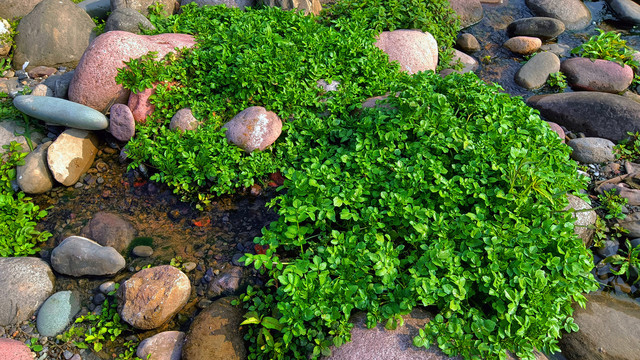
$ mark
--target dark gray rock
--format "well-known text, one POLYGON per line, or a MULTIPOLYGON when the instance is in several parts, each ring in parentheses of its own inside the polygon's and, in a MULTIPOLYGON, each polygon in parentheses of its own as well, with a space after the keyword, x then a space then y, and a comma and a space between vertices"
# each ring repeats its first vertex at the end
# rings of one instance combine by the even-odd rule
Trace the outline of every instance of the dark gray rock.
POLYGON ((182 0, 181 5, 183 6, 190 3, 195 3, 199 6, 210 5, 214 6, 215 5, 224 5, 228 7, 239 8, 243 9, 247 7, 253 7, 257 4, 255 0, 182 0))
POLYGON ((0 289, 2 289, 2 301, 0 301, 0 326, 7 326, 17 324, 28 319, 53 292, 55 283, 55 278, 48 264, 44 261, 40 259, 32 257, 26 257, 4 258, 0 258, 0 289))
POLYGON ((521 67, 515 76, 515 82, 519 85, 528 89, 536 89, 541 87, 545 84, 551 73, 559 72, 560 68, 560 61, 556 54, 546 52, 537 54, 521 67))
POLYGON ((640 5, 632 0, 605 0, 609 7, 615 14, 618 19, 629 24, 640 24, 640 5))
POLYGON ((573 149, 571 156, 574 159, 583 163, 602 163, 614 161, 615 157, 613 149, 614 143, 607 139, 594 137, 585 137, 583 138, 578 138, 570 140, 567 144, 573 149))
POLYGON ((637 360, 640 353, 640 342, 636 340, 640 338, 640 304, 630 299, 623 299, 601 293, 599 294, 586 294, 587 301, 585 310, 574 303, 573 318, 580 329, 579 331, 563 335, 559 343, 563 355, 569 360, 637 360))
POLYGON ((76 277, 88 275, 102 276, 115 274, 126 266, 125 260, 113 247, 104 247, 89 239, 77 236, 72 236, 67 238, 51 252, 51 259, 52 267, 59 273, 76 277))
POLYGON ((74 74, 74 70, 73 70, 60 75, 53 75, 47 78, 43 83, 52 89, 55 97, 63 99, 67 99, 69 86, 74 74))
POLYGON ((591 137, 601 137, 616 142, 627 138, 627 132, 640 131, 640 104, 621 96, 602 92, 576 92, 533 96, 526 101, 528 105, 539 110, 542 116, 549 120, 571 129, 576 129, 591 137))
POLYGON ((91 239, 103 246, 107 246, 112 247, 119 252, 124 251, 135 237, 136 231, 132 224, 128 221, 124 219, 119 215, 105 212, 98 212, 93 217, 81 231, 81 235, 91 239))
POLYGON ((527 6, 531 9, 533 13, 539 16, 556 18, 562 21, 568 30, 579 30, 589 26, 591 19, 591 13, 581 0, 564 0, 560 1, 554 0, 526 0, 527 6))
POLYGON ((464 33, 459 35, 456 41, 456 45, 463 51, 467 53, 474 52, 480 50, 480 45, 476 37, 469 33, 464 33))
POLYGON ((105 24, 105 31, 125 31, 137 34, 142 34, 141 28, 149 30, 154 30, 155 26, 143 15, 139 12, 130 8, 119 8, 111 13, 105 24))
POLYGON ((63 332, 67 326, 81 309, 80 299, 77 293, 70 291, 60 291, 49 297, 39 309, 37 317, 37 328, 40 335, 51 337, 63 332))
POLYGON ((509 24, 507 28, 507 32, 510 37, 517 36, 531 36, 540 38, 542 41, 553 39, 565 31, 565 26, 563 22, 554 18, 544 17, 533 17, 529 18, 519 19, 509 24))
POLYGON ((41 65, 55 67, 62 66, 75 67, 89 44, 91 34, 95 24, 89 15, 83 10, 70 1, 50 0, 43 0, 27 15, 21 20, 17 28, 18 33, 15 38, 16 47, 14 54, 13 65, 15 69, 21 68, 25 62, 29 61, 28 69, 41 65))
POLYGON ((208 284, 207 297, 212 298, 220 296, 225 296, 238 295, 245 290, 248 284, 247 275, 243 267, 235 266, 227 266, 227 268, 222 269, 220 273, 208 284))
POLYGON ((86 11, 89 16, 93 18, 103 19, 107 18, 108 14, 111 10, 110 0, 85 0, 77 4, 79 7, 86 11))
POLYGON ((627 236, 632 237, 640 237, 640 211, 632 214, 627 215, 624 219, 619 220, 618 222, 623 229, 629 230, 627 236))
POLYGON ((23 17, 31 12, 34 8, 41 0, 2 0, 0 3, 0 18, 7 19, 13 19, 19 17, 23 17))

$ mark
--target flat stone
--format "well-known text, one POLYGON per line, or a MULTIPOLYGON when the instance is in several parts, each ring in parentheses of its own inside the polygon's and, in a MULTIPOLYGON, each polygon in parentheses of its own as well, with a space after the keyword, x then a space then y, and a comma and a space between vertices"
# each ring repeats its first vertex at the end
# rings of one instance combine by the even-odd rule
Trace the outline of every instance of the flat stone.
POLYGON ((517 36, 509 39, 503 44, 504 47, 515 53, 525 55, 531 54, 539 50, 542 45, 542 41, 537 37, 521 36, 517 36))
POLYGON ((517 36, 526 36, 537 37, 544 41, 556 38, 559 35, 565 31, 565 26, 563 22, 557 19, 546 17, 533 17, 529 18, 525 18, 516 20, 509 24, 507 28, 507 32, 510 37, 517 36))
POLYGON ((54 180, 47 164, 47 149, 53 143, 50 141, 40 145, 24 158, 24 165, 17 166, 16 180, 22 191, 29 194, 40 194, 51 190, 54 184, 54 180))
POLYGON ((605 0, 609 7, 615 14, 618 19, 626 23, 636 25, 640 24, 640 5, 632 0, 605 0))
MULTIPOLYGON (((22 145, 22 151, 26 153, 30 151, 26 138, 24 137, 25 131, 24 122, 18 122, 10 120, 4 121, 0 120, 0 148, 5 145, 9 145, 12 141, 16 141, 22 145)), ((40 142, 45 136, 41 133, 32 124, 30 127, 31 140, 34 145, 40 142)))
POLYGON ((56 68, 45 66, 37 66, 33 68, 28 72, 29 77, 33 79, 44 77, 47 77, 53 75, 57 70, 56 68))
POLYGON ((134 117, 128 105, 122 104, 113 104, 110 110, 109 125, 108 131, 118 140, 123 141, 129 141, 135 134, 135 122, 134 117))
POLYGON ((515 82, 519 85, 530 90, 540 88, 545 84, 551 73, 559 72, 560 68, 560 60, 554 53, 544 52, 543 53, 539 53, 534 56, 518 70, 515 76, 515 82))
POLYGON ((597 215, 595 211, 588 211, 593 208, 584 200, 574 195, 568 194, 567 196, 569 203, 564 210, 574 209, 575 211, 572 216, 576 219, 574 225, 574 233, 582 239, 583 243, 586 247, 590 247, 592 242, 593 236, 595 232, 594 226, 597 219, 597 215))
POLYGON ((111 275, 115 274, 124 268, 126 264, 125 260, 113 247, 104 247, 89 239, 78 236, 70 236, 63 241, 55 248, 51 251, 51 262, 54 269, 59 273, 76 277, 84 276, 88 275, 99 276, 111 275))
POLYGON ((70 324, 74 317, 81 309, 80 299, 77 293, 70 291, 60 291, 49 297, 39 309, 37 319, 37 325, 38 333, 42 336, 52 337, 63 332, 68 325, 70 324))
POLYGON ((222 127, 226 129, 226 136, 229 141, 247 152, 251 152, 256 150, 263 151, 277 140, 281 133, 282 126, 282 122, 276 114, 258 106, 254 106, 241 111, 222 127))
POLYGON ((596 60, 579 57, 567 59, 561 63, 561 71, 566 75, 568 84, 575 90, 581 90, 607 92, 616 94, 622 92, 627 89, 633 80, 634 74, 632 68, 627 65, 621 65, 612 61, 597 59, 596 60))
POLYGON ((36 355, 31 351, 27 345, 20 341, 12 339, 6 338, 0 338, 0 360, 33 360, 36 355))
POLYGON ((55 277, 48 264, 44 261, 38 258, 30 257, 18 257, 12 258, 0 257, 0 287, 3 293, 0 303, 0 326, 4 326, 15 325, 28 319, 53 292, 55 285, 55 277))
POLYGON ((640 104, 621 96, 608 93, 596 92, 575 92, 533 96, 526 101, 529 106, 539 110, 541 114, 546 120, 555 122, 570 129, 578 129, 590 137, 602 137, 617 142, 628 137, 627 132, 633 132, 640 131, 640 104))
POLYGON ((182 349, 185 339, 185 333, 178 331, 165 331, 143 340, 137 347, 136 354, 140 359, 169 360, 180 360, 181 358, 182 349))
POLYGON ((70 186, 76 183, 82 174, 86 172, 92 164, 98 150, 98 141, 96 136, 88 131, 75 129, 68 129, 58 136, 58 137, 49 147, 47 153, 47 162, 50 170, 53 176, 57 181, 66 186, 70 186))
POLYGON ((191 285, 187 276, 175 267, 167 265, 164 265, 141 270, 123 283, 118 290, 118 296, 119 302, 118 311, 122 319, 137 329, 147 330, 156 328, 168 321, 184 307, 188 300, 191 292, 191 285))
POLYGON ((383 31, 375 42, 375 46, 379 48, 388 55, 390 61, 398 61, 402 71, 406 71, 410 74, 414 74, 421 71, 435 70, 438 63, 438 45, 435 39, 431 34, 416 30, 395 30, 393 31, 383 31))
POLYGON ((20 111, 28 115, 52 124, 86 130, 101 130, 106 129, 109 125, 107 118, 100 112, 89 107, 66 100, 58 98, 28 95, 19 95, 14 98, 13 103, 20 111))
POLYGON ((571 156, 573 159, 587 164, 611 162, 615 160, 615 156, 613 148, 614 147, 614 143, 607 139, 592 137, 586 137, 582 138, 571 139, 567 144, 573 149, 571 156))
POLYGON ((91 239, 101 245, 112 247, 121 253, 128 248, 135 237, 136 231, 133 225, 118 214, 103 212, 97 212, 82 230, 80 235, 91 239))
POLYGON ((567 30, 579 30, 583 29, 589 25, 591 21, 591 13, 581 0, 564 0, 560 1, 554 0, 526 0, 527 6, 538 16, 555 18, 561 20, 565 25, 567 30))
POLYGON ((154 249, 149 246, 140 245, 133 248, 132 251, 133 254, 138 257, 149 257, 153 255, 153 250, 154 249))

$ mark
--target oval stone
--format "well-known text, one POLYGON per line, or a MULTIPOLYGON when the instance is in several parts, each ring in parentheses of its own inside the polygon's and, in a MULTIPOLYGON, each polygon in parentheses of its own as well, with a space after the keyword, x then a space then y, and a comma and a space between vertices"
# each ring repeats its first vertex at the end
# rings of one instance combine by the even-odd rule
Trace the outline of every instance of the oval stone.
POLYGON ((102 130, 107 128, 109 124, 106 116, 98 111, 86 106, 66 100, 53 97, 47 97, 27 95, 20 95, 15 98, 13 103, 18 110, 30 116, 44 121, 50 123, 79 129, 90 130, 102 130))

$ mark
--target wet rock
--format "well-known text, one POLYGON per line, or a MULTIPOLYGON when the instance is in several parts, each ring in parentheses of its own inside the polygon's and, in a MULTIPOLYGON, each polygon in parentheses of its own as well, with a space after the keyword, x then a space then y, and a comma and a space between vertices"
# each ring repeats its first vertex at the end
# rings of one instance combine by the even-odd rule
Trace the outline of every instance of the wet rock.
POLYGON ((68 129, 61 134, 49 147, 47 153, 47 162, 53 176, 57 181, 66 186, 70 186, 76 183, 82 174, 88 170, 93 162, 98 151, 97 147, 98 143, 97 137, 92 133, 84 130, 72 129, 68 129))
POLYGON ((91 130, 102 130, 108 128, 108 120, 103 114, 89 107, 66 100, 58 98, 29 95, 19 95, 14 98, 13 103, 16 108, 22 112, 30 116, 44 121, 51 124, 71 127, 76 129, 91 130))
POLYGON ((567 194, 569 204, 564 210, 574 209, 573 217, 575 218, 574 231, 582 240, 586 247, 590 247, 592 242, 593 236, 595 231, 594 226, 597 219, 597 215, 595 211, 584 211, 592 208, 587 202, 576 196, 569 194, 567 194))
POLYGON ((239 324, 244 321, 243 312, 240 308, 231 305, 232 298, 226 297, 216 301, 208 308, 196 316, 187 334, 182 353, 183 359, 231 360, 239 360, 246 359, 247 354, 243 338, 247 328, 239 324))
POLYGON ((60 75, 53 75, 47 78, 43 83, 49 87, 53 92, 53 96, 64 99, 68 98, 68 91, 70 82, 74 74, 74 71, 70 71, 60 75))
POLYGON ((142 341, 137 348, 136 354, 139 358, 144 359, 150 358, 156 360, 180 360, 185 337, 185 333, 178 331, 166 331, 157 334, 142 341))
POLYGON ((256 4, 255 0, 182 0, 181 6, 191 3, 195 3, 199 6, 210 5, 214 6, 223 4, 224 5, 231 8, 237 8, 244 9, 247 7, 254 7, 256 4))
POLYGON ((571 49, 568 45, 562 44, 552 43, 554 44, 545 44, 540 47, 541 52, 542 51, 546 51, 551 52, 555 54, 560 57, 568 57, 570 54, 571 49))
POLYGON ((31 257, 17 257, 15 258, 0 258, 0 288, 3 292, 2 301, 0 301, 0 326, 7 326, 17 324, 28 319, 53 292, 55 282, 55 278, 48 264, 44 261, 40 259, 31 257))
POLYGON ((589 164, 594 163, 603 163, 610 162, 615 160, 614 150, 613 149, 614 143, 606 139, 594 137, 585 137, 583 138, 578 138, 570 140, 567 144, 573 149, 571 156, 574 160, 589 164))
POLYGON ((620 226, 629 231, 627 236, 632 237, 640 237, 640 211, 632 214, 627 215, 624 219, 619 220, 618 222, 620 226))
POLYGON ((612 61, 598 59, 594 60, 585 58, 578 57, 565 60, 561 65, 561 71, 566 75, 569 85, 576 90, 582 90, 606 92, 617 94, 627 89, 633 80, 634 76, 633 70, 627 65, 621 65, 612 61))
POLYGON ((322 3, 318 0, 263 0, 263 3, 268 6, 272 6, 279 7, 284 10, 294 10, 302 11, 306 14, 310 14, 319 15, 322 8, 322 3))
POLYGON ((134 327, 145 330, 157 328, 169 320, 182 309, 187 302, 191 292, 191 285, 187 276, 175 267, 167 265, 140 270, 118 288, 119 305, 118 310, 122 319, 134 327))
POLYGON ((565 0, 561 1, 553 0, 526 0, 526 5, 538 16, 555 18, 561 20, 565 25, 567 30, 578 30, 583 29, 589 25, 591 21, 591 13, 581 0, 565 0))
POLYGON ((79 7, 86 11, 89 16, 93 18, 104 19, 108 18, 108 13, 111 12, 111 7, 110 0, 85 0, 77 4, 79 7))
POLYGON ((565 31, 565 26, 563 22, 554 18, 544 17, 533 17, 529 18, 519 19, 509 24, 507 28, 507 32, 510 37, 517 36, 526 36, 537 37, 544 41, 556 38, 559 35, 565 31))
POLYGON ((556 132, 564 144, 565 140, 565 133, 561 126, 553 122, 547 122, 551 129, 556 132))
POLYGON ((163 9, 168 15, 172 15, 179 7, 178 0, 110 0, 111 6, 112 11, 114 12, 122 8, 129 8, 135 10, 139 12, 144 16, 148 15, 148 7, 153 4, 158 3, 163 5, 163 9))
POLYGON ((30 194, 40 194, 48 191, 52 189, 54 182, 53 177, 47 165, 47 150, 52 142, 50 141, 40 145, 24 158, 24 165, 17 166, 16 170, 17 170, 16 176, 17 182, 23 192, 30 194))
POLYGON ((107 294, 115 290, 115 282, 111 281, 106 281, 108 282, 103 283, 99 286, 99 290, 101 293, 106 295, 107 294))
POLYGON ((503 46, 511 51, 515 53, 524 55, 531 54, 539 50, 542 44, 542 42, 539 38, 535 37, 523 36, 517 36, 511 38, 504 43, 503 46))
POLYGON ((56 67, 61 66, 75 67, 89 44, 90 36, 95 24, 88 14, 70 1, 50 0, 42 0, 29 14, 24 16, 17 27, 13 65, 15 69, 21 68, 25 62, 30 61, 28 69, 40 65, 56 67))
POLYGON ((0 18, 9 19, 13 19, 19 17, 23 17, 31 12, 34 8, 41 0, 2 0, 0 3, 0 18))
POLYGON ((596 250, 597 254, 603 258, 617 254, 617 253, 619 249, 619 243, 616 241, 610 240, 608 240, 604 242, 604 246, 600 247, 596 250))
POLYGON ((245 273, 244 268, 237 266, 228 266, 224 269, 222 269, 220 273, 208 284, 207 297, 212 298, 220 296, 225 296, 238 295, 245 290, 248 284, 247 276, 245 273))
POLYGON ((0 338, 0 360, 33 360, 36 355, 31 351, 27 345, 20 341, 15 340, 7 338, 0 338))
POLYGON ((530 90, 540 88, 545 84, 551 73, 559 72, 560 68, 560 60, 554 53, 542 52, 544 53, 539 53, 534 56, 526 63, 522 66, 515 76, 515 82, 519 85, 530 90))
POLYGON ((615 14, 618 19, 629 24, 640 24, 640 5, 632 0, 605 0, 609 7, 615 14))
POLYGON ((574 304, 574 310, 573 317, 580 330, 576 332, 563 335, 559 342, 563 355, 569 360, 636 360, 640 351, 640 342, 633 340, 640 338, 640 305, 633 301, 602 294, 586 294, 587 301, 585 310, 574 304))
POLYGON ((451 7, 460 17, 461 28, 465 28, 477 23, 482 19, 483 15, 483 9, 481 4, 479 0, 450 0, 449 2, 451 7))
POLYGON ((323 359, 330 360, 388 359, 401 360, 455 360, 459 359, 446 356, 435 345, 428 349, 413 346, 412 340, 425 325, 433 318, 431 314, 417 307, 408 315, 403 316, 405 325, 394 330, 386 330, 383 323, 369 330, 366 326, 366 313, 359 312, 352 316, 352 322, 354 326, 351 332, 351 342, 346 343, 339 347, 331 346, 332 355, 323 359))
POLYGON ((153 249, 149 246, 140 245, 133 248, 132 252, 134 256, 141 257, 149 257, 153 255, 153 249))
POLYGON ((474 35, 467 33, 463 33, 458 37, 456 41, 456 45, 463 51, 467 53, 475 52, 480 50, 480 45, 477 39, 474 35))
POLYGON ((178 111, 172 118, 169 125, 170 129, 174 131, 178 129, 182 131, 189 131, 196 130, 201 123, 194 117, 190 108, 183 108, 178 111))
POLYGON ((105 32, 112 31, 125 31, 137 34, 141 34, 141 28, 149 30, 155 30, 155 26, 143 15, 139 12, 130 8, 119 8, 111 13, 108 18, 105 25, 105 32))
POLYGON ((117 140, 124 141, 129 141, 135 134, 135 121, 132 113, 129 107, 124 104, 115 104, 110 108, 109 126, 108 130, 117 140))
MULTIPOLYGON (((24 123, 20 124, 16 122, 6 120, 8 121, 0 121, 0 148, 5 145, 9 145, 12 141, 16 141, 22 145, 22 152, 29 152, 29 147, 27 143, 26 138, 21 134, 25 134, 25 130, 24 123)), ((33 127, 30 126, 31 135, 31 139, 34 144, 38 143, 44 138, 43 134, 33 127)))
POLYGON ((107 246, 112 247, 120 253, 129 247, 131 242, 135 237, 136 231, 132 224, 128 221, 124 219, 119 215, 106 212, 97 212, 82 230, 81 235, 91 239, 103 246, 107 246))
POLYGON ((75 71, 69 89, 69 99, 73 101, 90 107, 102 112, 106 110, 108 105, 115 99, 115 103, 127 103, 129 92, 115 82, 115 77, 119 68, 124 67, 124 61, 139 57, 146 54, 150 51, 156 51, 161 58, 168 53, 173 52, 175 47, 191 47, 196 44, 193 36, 185 34, 163 34, 151 36, 138 35, 127 32, 117 31, 110 31, 97 37, 86 50, 75 71))
POLYGON ((97 243, 89 239, 78 236, 70 236, 60 243, 51 253, 51 259, 52 267, 59 273, 71 276, 77 277, 89 275, 102 276, 115 274, 124 268, 126 264, 124 259, 113 247, 104 247, 97 243))
POLYGON ((375 44, 379 48, 388 55, 390 61, 398 61, 402 70, 412 74, 422 71, 430 70, 435 71, 438 61, 438 45, 435 39, 431 34, 416 30, 397 30, 393 31, 383 31, 379 36, 375 44))
POLYGON ((262 151, 274 143, 281 134, 282 122, 275 113, 268 111, 264 108, 259 106, 254 106, 241 111, 222 127, 227 129, 226 134, 228 141, 248 152, 256 150, 262 151))
POLYGON ((599 92, 576 92, 574 93, 567 93, 533 96, 526 101, 528 105, 539 110, 542 116, 549 120, 571 129, 579 129, 588 136, 605 138, 615 142, 627 138, 627 132, 640 131, 640 104, 618 95, 599 92))
POLYGON ((70 291, 60 291, 49 297, 39 309, 37 319, 37 328, 40 335, 51 337, 63 332, 69 323, 70 324, 74 317, 81 310, 80 300, 77 293, 70 291))

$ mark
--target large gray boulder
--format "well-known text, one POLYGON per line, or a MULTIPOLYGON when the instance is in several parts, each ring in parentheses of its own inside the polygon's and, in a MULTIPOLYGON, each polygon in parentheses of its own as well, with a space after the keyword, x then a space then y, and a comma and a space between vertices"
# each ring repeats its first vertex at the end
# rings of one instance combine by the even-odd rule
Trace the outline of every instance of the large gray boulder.
POLYGON ((89 239, 78 236, 70 236, 60 243, 51 253, 51 259, 52 267, 59 273, 76 277, 89 275, 98 276, 112 275, 123 269, 126 264, 125 260, 113 247, 104 247, 89 239))
POLYGON ((25 62, 30 61, 27 70, 40 65, 55 67, 62 66, 75 67, 89 44, 91 35, 95 24, 89 15, 82 9, 69 0, 43 0, 27 15, 21 20, 17 28, 18 33, 15 38, 16 45, 13 62, 13 67, 17 69, 21 68, 25 62))
POLYGON ((622 96, 600 92, 576 92, 533 96, 526 101, 528 105, 539 110, 541 114, 546 120, 555 122, 570 129, 575 129, 584 133, 588 136, 605 138, 615 142, 627 138, 627 132, 633 132, 640 131, 640 104, 622 96))
POLYGON ((2 0, 0 3, 0 18, 9 19, 13 19, 18 17, 22 17, 30 13, 34 8, 41 0, 2 0))
POLYGON ((576 332, 562 335, 559 345, 566 360, 637 360, 640 352, 640 304, 630 299, 623 299, 602 293, 586 295, 587 299, 585 310, 574 304, 573 317, 580 330, 576 332))
POLYGON ((2 301, 0 301, 0 326, 7 326, 17 324, 28 319, 53 292, 55 283, 55 278, 48 264, 44 261, 40 259, 32 257, 16 257, 14 258, 0 258, 0 289, 2 289, 2 301))
POLYGON ((105 27, 105 31, 125 31, 137 34, 141 34, 142 30, 140 29, 154 30, 155 26, 143 15, 139 12, 130 8, 119 8, 111 13, 106 22, 105 27))
POLYGON ((568 30, 579 30, 589 26, 591 19, 591 13, 581 0, 564 0, 560 1, 556 0, 526 0, 527 5, 537 16, 550 17, 561 20, 565 25, 568 30))

